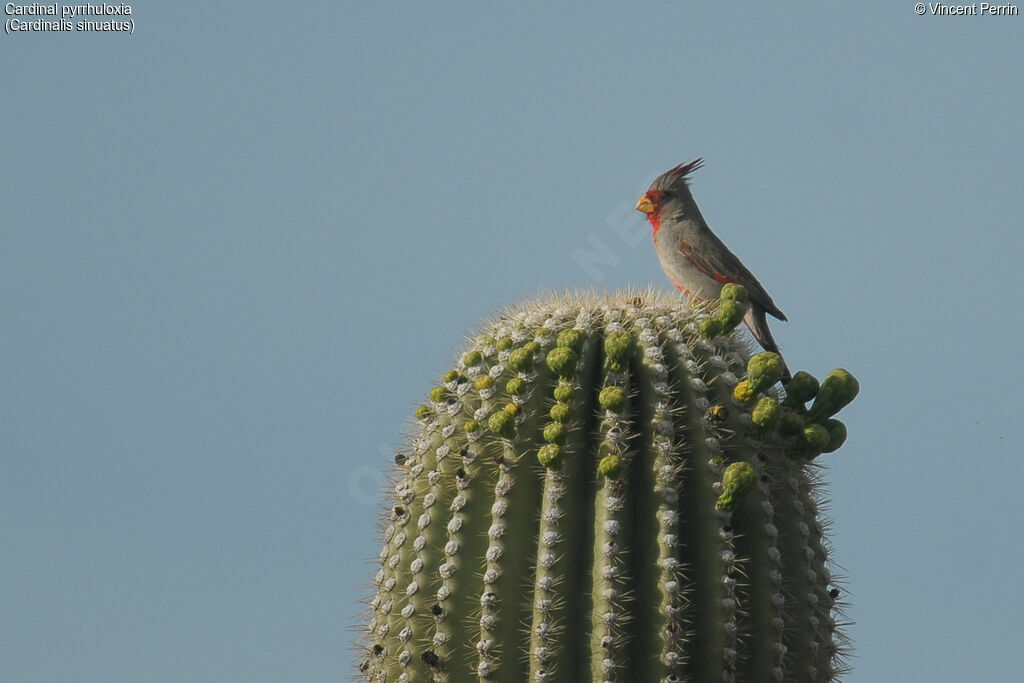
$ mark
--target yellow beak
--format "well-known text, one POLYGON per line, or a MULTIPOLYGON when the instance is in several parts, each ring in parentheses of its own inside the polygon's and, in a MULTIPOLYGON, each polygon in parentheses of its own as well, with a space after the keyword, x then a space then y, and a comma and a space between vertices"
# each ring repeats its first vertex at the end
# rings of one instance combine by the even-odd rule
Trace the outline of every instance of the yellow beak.
POLYGON ((637 201, 636 205, 636 209, 646 214, 650 214, 654 212, 654 206, 651 200, 645 195, 637 201))

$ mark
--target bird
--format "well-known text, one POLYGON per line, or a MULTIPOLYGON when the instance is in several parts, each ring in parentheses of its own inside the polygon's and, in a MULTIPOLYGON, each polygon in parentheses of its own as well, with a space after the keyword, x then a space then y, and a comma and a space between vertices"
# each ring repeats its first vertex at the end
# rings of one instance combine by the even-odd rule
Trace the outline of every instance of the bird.
MULTIPOLYGON (((782 355, 768 325, 766 314, 783 321, 788 320, 758 280, 710 229, 695 201, 689 187, 690 174, 703 166, 703 158, 679 165, 656 177, 647 191, 636 203, 636 209, 645 214, 653 230, 652 237, 662 268, 673 284, 690 302, 717 301, 722 288, 726 283, 738 283, 748 291, 747 310, 743 320, 757 341, 765 350, 782 355)), ((789 370, 785 367, 781 383, 786 384, 790 378, 789 370)))

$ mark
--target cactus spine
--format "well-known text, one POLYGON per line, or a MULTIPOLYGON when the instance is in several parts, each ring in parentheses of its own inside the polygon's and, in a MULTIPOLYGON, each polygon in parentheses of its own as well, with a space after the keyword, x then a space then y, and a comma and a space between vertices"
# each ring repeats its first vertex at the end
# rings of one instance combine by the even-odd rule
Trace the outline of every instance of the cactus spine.
MULTIPOLYGON (((783 406, 774 385, 782 367, 773 353, 753 356, 732 329, 739 319, 728 306, 690 309, 674 297, 649 292, 605 298, 581 295, 537 302, 506 313, 474 340, 416 413, 420 425, 398 462, 394 503, 388 512, 360 668, 368 681, 393 681, 832 681, 838 675, 842 638, 835 621, 837 591, 829 570, 813 456, 840 446, 846 428, 831 416, 856 395, 856 381, 844 371, 833 371, 809 412, 802 405, 820 391, 812 376, 798 372, 783 406)), ((746 293, 729 288, 722 303, 746 293)))

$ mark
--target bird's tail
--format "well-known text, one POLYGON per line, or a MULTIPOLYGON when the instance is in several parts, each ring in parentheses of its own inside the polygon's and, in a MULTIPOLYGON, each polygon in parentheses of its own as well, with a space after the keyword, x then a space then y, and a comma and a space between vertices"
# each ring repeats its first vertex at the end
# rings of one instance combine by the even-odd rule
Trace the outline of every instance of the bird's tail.
POLYGON ((791 378, 791 373, 771 332, 766 319, 766 310, 760 305, 753 301, 749 304, 747 312, 744 318, 744 322, 760 345, 767 351, 778 354, 783 361, 783 374, 781 380, 783 386, 787 385, 791 378))

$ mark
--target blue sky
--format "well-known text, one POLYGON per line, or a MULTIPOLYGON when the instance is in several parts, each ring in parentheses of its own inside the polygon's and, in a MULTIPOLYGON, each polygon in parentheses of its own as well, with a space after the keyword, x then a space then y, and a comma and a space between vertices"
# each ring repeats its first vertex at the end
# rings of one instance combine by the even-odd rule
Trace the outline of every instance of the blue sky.
POLYGON ((0 173, 0 532, 0 660, 10 681, 330 681, 349 676, 353 633, 376 553, 379 488, 412 410, 449 364, 464 334, 493 309, 546 289, 666 284, 634 200, 655 173, 703 155, 692 189, 712 227, 759 278, 791 320, 773 327, 791 365, 819 374, 843 365, 861 379, 861 397, 843 412, 852 436, 842 450, 828 457, 834 554, 846 573, 856 651, 849 682, 1011 680, 1023 669, 1024 595, 1018 588, 1021 457, 1011 426, 1020 402, 1021 187, 1024 170, 1023 17, 918 17, 911 1, 777 6, 579 3, 562 10, 535 3, 485 7, 472 3, 410 8, 317 1, 305 3, 133 3, 135 34, 20 34, 0 36, 5 72, 0 173))

